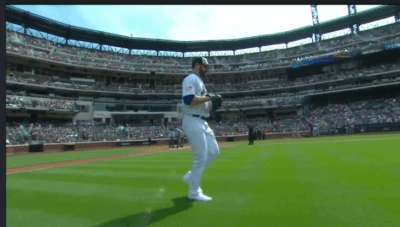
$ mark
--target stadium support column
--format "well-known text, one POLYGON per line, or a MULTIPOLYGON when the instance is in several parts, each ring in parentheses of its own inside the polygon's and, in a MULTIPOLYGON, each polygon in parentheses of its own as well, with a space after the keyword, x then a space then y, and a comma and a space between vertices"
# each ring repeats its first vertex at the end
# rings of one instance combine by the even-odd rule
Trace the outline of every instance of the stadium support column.
POLYGON ((28 12, 24 12, 22 16, 22 26, 24 29, 24 34, 27 35, 27 30, 30 26, 30 13, 28 12))
POLYGON ((100 52, 102 52, 102 48, 104 43, 104 32, 102 32, 100 36, 99 44, 100 46, 100 52))
POLYGON ((208 51, 208 57, 210 57, 210 51, 208 51))
POLYGON ((69 29, 67 29, 65 38, 66 42, 66 46, 68 46, 68 42, 70 38, 71 31, 70 24, 68 28, 69 29))
POLYGON ((157 50, 157 57, 159 57, 159 50, 157 50))
POLYGON ((354 5, 348 5, 348 15, 350 18, 351 23, 350 25, 351 33, 353 34, 357 34, 359 31, 359 24, 354 20, 357 13, 356 10, 356 6, 354 5))
POLYGON ((311 10, 313 26, 316 26, 317 28, 318 29, 314 29, 313 38, 314 36, 314 42, 318 42, 320 41, 319 26, 319 20, 318 16, 317 5, 311 5, 311 10))
MULTIPOLYGON (((131 38, 131 45, 133 45, 133 38, 132 34, 130 34, 131 38)), ((132 51, 134 50, 130 49, 130 56, 132 56, 132 51)))

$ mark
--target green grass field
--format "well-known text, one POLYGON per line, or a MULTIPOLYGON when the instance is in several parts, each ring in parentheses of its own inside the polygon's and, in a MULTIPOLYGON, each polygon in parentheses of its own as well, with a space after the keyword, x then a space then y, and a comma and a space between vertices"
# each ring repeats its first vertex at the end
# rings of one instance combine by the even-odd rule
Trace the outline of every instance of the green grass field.
MULTIPOLYGON (((6 226, 52 227, 103 226, 117 227, 126 226, 172 226, 176 227, 251 226, 400 226, 400 134, 393 134, 309 139, 256 141, 254 146, 247 146, 247 142, 236 142, 237 148, 221 149, 219 158, 213 162, 203 174, 202 187, 205 194, 214 198, 211 203, 187 203, 185 199, 188 188, 182 181, 182 177, 191 167, 192 153, 188 152, 160 153, 149 156, 139 156, 104 162, 92 163, 7 175, 6 184, 6 226)), ((7 158, 7 167, 29 166, 40 161, 28 161, 39 156, 7 158)), ((39 155, 45 162, 65 161, 64 155, 70 160, 83 158, 80 156, 67 156, 73 153, 39 155)), ((122 150, 109 150, 107 155, 119 155, 122 150)))
POLYGON ((25 156, 15 156, 7 159, 7 168, 16 168, 32 166, 44 164, 64 162, 72 161, 77 160, 83 160, 97 158, 103 158, 107 157, 114 156, 129 154, 148 148, 149 147, 136 147, 132 148, 126 148, 103 150, 83 151, 76 151, 61 153, 44 154, 40 154, 25 156))

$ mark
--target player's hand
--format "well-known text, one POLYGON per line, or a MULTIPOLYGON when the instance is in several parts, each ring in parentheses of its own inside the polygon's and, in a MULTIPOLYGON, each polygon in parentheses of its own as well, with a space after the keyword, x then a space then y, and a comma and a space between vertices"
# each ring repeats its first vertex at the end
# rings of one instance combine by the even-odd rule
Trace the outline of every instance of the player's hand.
POLYGON ((222 104, 222 97, 220 95, 210 94, 206 94, 207 97, 209 97, 212 103, 212 110, 214 111, 220 108, 222 104))

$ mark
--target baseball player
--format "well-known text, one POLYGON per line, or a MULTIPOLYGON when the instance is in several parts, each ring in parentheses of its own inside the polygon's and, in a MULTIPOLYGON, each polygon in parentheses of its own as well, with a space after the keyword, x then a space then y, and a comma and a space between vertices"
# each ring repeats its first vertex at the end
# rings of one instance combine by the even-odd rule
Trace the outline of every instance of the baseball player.
POLYGON ((313 124, 313 135, 314 137, 318 137, 319 135, 319 126, 318 122, 315 122, 314 126, 313 124))
POLYGON ((175 134, 175 138, 177 142, 177 148, 182 147, 181 144, 181 135, 182 137, 181 133, 182 134, 180 129, 178 128, 176 128, 175 134))
POLYGON ((170 147, 171 149, 174 148, 174 144, 175 132, 174 130, 171 130, 170 139, 170 147))
POLYGON ((181 149, 183 147, 184 141, 183 142, 184 135, 183 131, 179 130, 180 134, 179 135, 179 142, 181 149))
POLYGON ((254 145, 254 142, 253 133, 254 135, 253 131, 254 131, 252 126, 249 125, 248 128, 249 130, 248 135, 249 145, 254 145))
POLYGON ((183 131, 187 137, 190 145, 193 151, 193 162, 191 170, 183 178, 184 183, 188 184, 189 188, 188 197, 191 200, 203 202, 209 202, 212 198, 203 194, 200 184, 202 174, 206 166, 213 160, 219 156, 219 148, 216 139, 212 130, 209 126, 206 120, 209 116, 211 110, 219 109, 223 101, 219 95, 208 94, 203 81, 205 78, 208 67, 208 62, 206 58, 202 57, 200 58, 195 58, 192 62, 192 68, 193 72, 182 80, 182 90, 183 102, 184 104, 182 108, 183 116, 182 125, 183 131))

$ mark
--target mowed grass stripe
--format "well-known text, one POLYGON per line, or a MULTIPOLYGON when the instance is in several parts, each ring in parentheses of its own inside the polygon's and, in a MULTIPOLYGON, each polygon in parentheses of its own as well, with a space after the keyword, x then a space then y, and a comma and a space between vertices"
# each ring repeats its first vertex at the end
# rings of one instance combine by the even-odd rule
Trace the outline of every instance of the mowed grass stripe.
MULTIPOLYGON (((370 201, 376 206, 387 211, 389 216, 393 216, 396 221, 400 221, 400 209, 399 211, 400 197, 399 191, 400 185, 400 175, 395 174, 390 171, 392 169, 398 169, 400 165, 391 165, 386 162, 381 162, 381 167, 372 167, 369 165, 369 161, 363 163, 355 162, 358 164, 350 163, 348 161, 349 159, 345 159, 342 154, 339 155, 332 147, 326 148, 330 157, 331 163, 341 163, 343 164, 331 169, 340 179, 346 182, 358 191, 359 195, 362 195, 370 201), (383 167, 386 171, 380 171, 383 167), (344 158, 347 162, 344 164, 344 158)), ((355 159, 351 153, 350 155, 351 159, 355 159)), ((364 157, 364 160, 368 160, 370 160, 364 157)))
POLYGON ((133 172, 130 174, 126 174, 110 173, 106 171, 98 173, 92 172, 85 173, 85 172, 57 174, 36 174, 24 175, 28 178, 34 180, 40 180, 52 182, 67 182, 71 184, 82 183, 90 184, 95 185, 117 185, 123 187, 123 186, 138 187, 158 187, 166 182, 171 181, 178 183, 175 181, 180 181, 181 175, 180 173, 176 174, 164 174, 160 173, 161 176, 153 176, 156 174, 146 173, 139 173, 133 172))
MULTIPOLYGON (((151 174, 145 178, 133 179, 139 188, 144 189, 147 194, 150 191, 159 192, 160 186, 166 191, 158 198, 153 194, 149 196, 155 198, 155 204, 149 203, 145 196, 139 195, 143 200, 143 202, 132 203, 128 200, 120 201, 114 201, 114 205, 106 199, 102 198, 92 197, 96 202, 93 209, 100 209, 108 211, 110 213, 100 213, 101 218, 91 218, 98 223, 105 222, 104 217, 108 217, 108 220, 130 214, 140 213, 150 208, 155 209, 165 207, 171 207, 171 203, 170 199, 178 196, 187 195, 187 187, 181 181, 184 171, 177 170, 177 172, 183 172, 178 174, 178 182, 167 178, 165 175, 159 179, 155 185, 153 180, 151 186, 146 188, 143 179, 151 180, 151 174), (118 207, 115 209, 116 203, 118 207)), ((90 183, 92 173, 87 177, 82 177, 82 175, 77 175, 71 180, 69 176, 60 174, 50 178, 45 177, 42 181, 40 175, 47 175, 43 173, 49 173, 56 171, 68 169, 73 173, 75 166, 42 171, 33 173, 26 173, 9 176, 15 179, 14 183, 20 182, 22 177, 35 180, 42 188, 45 181, 48 184, 60 181, 60 188, 68 188, 68 185, 78 185, 73 192, 73 196, 79 195, 83 191, 79 192, 81 184, 90 186, 93 182, 93 187, 104 190, 104 193, 118 193, 120 196, 126 194, 114 189, 110 189, 109 186, 103 186, 99 185, 101 182, 112 185, 117 188, 121 187, 121 181, 124 185, 128 184, 127 188, 131 188, 132 194, 139 194, 137 188, 129 185, 129 179, 126 181, 120 178, 115 181, 116 176, 111 178, 102 176, 101 175, 110 171, 98 172, 100 176, 90 183), (64 186, 64 180, 67 183, 64 186)), ((31 194, 9 187, 8 189, 15 193, 8 193, 8 198, 13 197, 9 201, 20 199, 20 201, 24 201, 33 196, 41 197, 44 200, 57 201, 56 195, 48 197, 46 191, 41 194, 35 193, 31 194), (26 195, 26 197, 18 196, 22 194, 26 195)), ((87 212, 88 207, 84 204, 83 208, 79 207, 75 212, 82 213, 82 217, 95 216, 97 212, 87 212)), ((79 196, 66 203, 62 200, 57 200, 65 206, 72 206, 82 200, 79 196)), ((48 215, 59 214, 58 210, 50 210, 48 215)), ((46 203, 40 208, 45 209, 52 206, 46 203)), ((50 185, 45 188, 58 191, 50 185)), ((191 166, 191 158, 188 158, 188 165, 191 166)), ((61 197, 67 197, 71 197, 70 193, 61 197)), ((176 168, 175 164, 171 162, 172 168, 176 168)), ((87 190, 86 193, 97 194, 87 190)), ((134 172, 128 177, 135 176, 134 172)), ((33 206, 28 209, 35 209, 33 206)), ((14 182, 8 181, 9 184, 14 182)), ((90 200, 85 203, 89 204, 90 200)), ((30 186, 32 183, 28 183, 30 186)))
MULTIPOLYGON (((64 214, 68 215, 78 213, 77 217, 91 217, 93 224, 108 221, 108 220, 137 212, 138 213, 149 208, 156 207, 168 207, 172 205, 170 200, 175 197, 185 195, 187 191, 186 185, 181 182, 181 176, 179 173, 179 179, 169 179, 168 175, 153 180, 150 175, 149 177, 136 179, 134 171, 129 177, 103 177, 105 176, 94 177, 78 175, 68 176, 68 174, 61 174, 50 177, 43 173, 48 172, 52 172, 52 170, 46 170, 39 174, 38 172, 32 173, 26 173, 10 176, 11 180, 7 181, 7 199, 21 209, 48 212, 50 216, 64 214), (62 209, 51 209, 55 206, 47 202, 43 203, 30 199, 32 197, 38 198, 45 201, 52 201, 66 207, 70 207, 69 212, 62 209), (143 180, 147 180, 150 186, 147 186, 143 180), (29 201, 33 204, 26 204, 22 201, 29 201), (32 205, 35 203, 40 203, 40 205, 32 205), (165 192, 160 192, 161 187, 165 192), (45 175, 42 179, 41 175, 45 175)), ((61 170, 69 168, 69 167, 57 169, 61 170)))
POLYGON ((41 227, 64 226, 92 226, 93 222, 84 218, 79 218, 74 214, 65 214, 60 215, 54 214, 49 215, 49 213, 44 211, 36 210, 26 210, 15 208, 7 208, 6 215, 6 227, 19 227, 23 226, 36 227, 41 227))
POLYGON ((264 154, 263 162, 256 174, 259 176, 259 180, 254 182, 251 194, 252 200, 258 202, 249 202, 251 205, 248 214, 249 216, 247 222, 243 223, 253 226, 310 226, 313 220, 314 214, 314 207, 309 206, 309 198, 303 183, 296 177, 296 170, 292 163, 292 157, 296 154, 292 148, 286 145, 276 145, 264 154))
MULTIPOLYGON (((74 152, 70 152, 50 154, 45 154, 25 156, 21 156, 7 157, 7 168, 13 168, 33 166, 43 164, 55 163, 78 160, 82 160, 94 158, 100 158, 133 153, 139 150, 149 149, 149 147, 142 147, 138 148, 115 149, 96 151, 74 152)), ((270 140, 256 141, 254 146, 261 146, 279 144, 290 144, 313 143, 326 143, 330 142, 334 143, 358 141, 372 140, 383 141, 400 139, 400 134, 391 134, 387 135, 373 135, 351 136, 328 137, 320 138, 287 139, 279 140, 270 140)), ((239 147, 246 146, 247 142, 234 142, 232 143, 228 143, 239 147)), ((163 148, 161 145, 156 147, 163 148)), ((152 150, 154 147, 150 147, 152 150)), ((186 153, 183 150, 182 153, 186 153)))
MULTIPOLYGON (((316 147, 304 146, 300 146, 298 151, 302 151, 304 155, 310 158, 314 166, 318 168, 316 171, 322 174, 324 178, 331 180, 320 181, 319 178, 314 179, 309 177, 307 181, 312 183, 315 187, 311 187, 309 192, 316 196, 316 201, 313 202, 319 206, 318 211, 323 211, 318 215, 322 218, 321 222, 326 222, 326 215, 331 220, 332 226, 344 225, 349 226, 366 226, 370 225, 375 226, 392 226, 393 222, 399 224, 400 220, 395 216, 375 204, 365 196, 365 192, 370 193, 377 197, 381 197, 384 192, 375 192, 367 185, 371 182, 377 181, 378 185, 380 180, 373 176, 368 181, 368 173, 372 173, 373 169, 366 166, 362 167, 345 162, 348 152, 345 145, 341 146, 337 146, 334 150, 325 146, 316 147), (342 156, 340 160, 331 153, 336 153, 342 156), (365 184, 360 184, 363 180, 365 184), (313 189, 317 190, 314 194, 313 189), (359 178, 365 178, 360 181, 359 178)), ((313 176, 313 171, 304 171, 301 177, 306 179, 309 176, 313 176)))
POLYGON ((204 173, 201 185, 205 194, 213 197, 213 201, 208 204, 196 204, 196 211, 186 212, 184 215, 178 214, 172 218, 165 219, 150 226, 244 226, 240 224, 247 222, 249 218, 255 218, 248 216, 249 209, 251 212, 251 207, 249 207, 253 201, 251 197, 251 187, 259 178, 252 175, 253 169, 248 167, 253 167, 255 160, 257 163, 261 160, 256 156, 262 148, 250 147, 246 149, 237 149, 226 151, 230 154, 226 157, 222 151, 220 157, 211 164, 204 173), (184 223, 177 218, 188 220, 197 220, 195 222, 184 223), (231 174, 223 174, 228 168, 231 174), (230 162, 225 161, 230 159, 230 162))
MULTIPOLYGON (((73 197, 74 196, 81 196, 92 197, 94 200, 98 197, 102 197, 110 199, 114 199, 116 203, 127 200, 134 202, 140 201, 153 202, 157 202, 161 194, 160 190, 161 186, 166 187, 165 182, 160 182, 153 186, 145 186, 132 182, 131 185, 125 184, 112 185, 103 183, 96 184, 88 183, 83 183, 81 182, 72 184, 68 181, 63 182, 57 181, 40 180, 34 179, 36 180, 24 180, 24 182, 18 185, 9 186, 10 193, 15 193, 17 192, 22 194, 31 193, 44 194, 48 193, 57 194, 61 196, 73 197)), ((164 195, 173 191, 168 189, 161 193, 164 195)), ((12 203, 9 207, 18 206, 18 204, 12 203)))
MULTIPOLYGON (((144 210, 150 207, 161 207, 165 206, 170 202, 168 198, 176 196, 175 194, 167 195, 167 199, 159 198, 153 202, 151 199, 158 197, 154 196, 149 193, 150 192, 125 194, 125 199, 108 198, 107 196, 96 196, 63 194, 51 192, 43 192, 19 190, 13 190, 7 194, 7 198, 20 203, 18 204, 11 204, 7 207, 22 210, 29 212, 35 212, 39 211, 45 213, 48 218, 54 215, 61 216, 70 216, 90 220, 93 224, 107 221, 113 218, 117 218, 123 215, 127 215, 144 210), (24 196, 20 196, 22 192, 24 196), (139 198, 136 200, 133 198, 139 198)), ((69 226, 62 223, 49 223, 45 226, 69 226)), ((101 194, 112 193, 116 193, 112 191, 105 191, 101 194)), ((27 218, 24 222, 31 221, 31 218, 27 218)), ((15 217, 8 217, 12 220, 15 220, 15 217)))
MULTIPOLYGON (((309 187, 308 194, 313 199, 309 202, 315 207, 315 226, 364 226, 372 220, 372 226, 378 224, 375 220, 367 217, 367 215, 371 217, 371 213, 380 216, 384 214, 380 209, 375 207, 367 200, 358 194, 358 191, 353 188, 347 183, 340 179, 327 168, 327 165, 332 165, 328 156, 324 155, 324 151, 319 150, 319 147, 304 146, 300 146, 297 151, 302 155, 308 158, 309 161, 304 163, 298 160, 296 162, 296 167, 303 170, 302 172, 297 174, 299 178, 303 180, 309 187), (321 163, 318 161, 324 161, 321 163)), ((345 151, 341 152, 345 155, 345 151)))
MULTIPOLYGON (((104 158, 121 155, 127 155, 137 153, 135 152, 151 149, 165 149, 165 147, 158 146, 156 147, 141 147, 121 149, 117 149, 103 150, 91 152, 86 151, 82 152, 71 152, 61 153, 45 154, 41 154, 25 156, 21 156, 7 157, 7 169, 33 166, 44 164, 52 164, 56 163, 72 161, 81 160, 85 160, 97 158, 104 158)), ((158 159, 162 162, 165 161, 161 158, 155 158, 153 156, 160 153, 158 153, 144 155, 148 158, 147 160, 151 162, 153 158, 155 162, 158 159)), ((191 155, 191 150, 171 150, 170 153, 190 153, 191 155)), ((146 159, 143 159, 143 162, 146 162, 146 159)))
POLYGON ((71 152, 48 154, 42 154, 25 156, 21 156, 7 157, 6 164, 8 169, 11 168, 15 168, 33 166, 37 165, 55 163, 71 161, 78 160, 83 160, 95 158, 101 158, 113 156, 129 154, 136 152, 144 148, 130 148, 128 149, 116 149, 93 151, 71 152))
POLYGON ((148 226, 321 226, 399 226, 400 222, 393 212, 394 206, 387 209, 382 208, 380 202, 389 202, 381 196, 395 197, 399 193, 397 184, 387 184, 391 177, 398 182, 395 166, 400 154, 389 148, 399 144, 394 140, 376 140, 368 142, 360 140, 358 145, 353 143, 287 144, 268 144, 274 141, 259 141, 258 145, 248 146, 243 143, 235 149, 221 149, 220 157, 211 164, 204 173, 202 185, 205 194, 213 197, 213 201, 207 204, 197 203, 189 209, 175 210, 170 199, 187 196, 187 186, 182 183, 182 177, 191 166, 192 160, 192 153, 163 153, 150 156, 141 156, 117 160, 43 170, 35 172, 7 175, 7 211, 13 209, 12 213, 7 213, 7 222, 34 223, 30 226, 49 223, 43 226, 109 226, 115 227, 132 225, 132 220, 139 220, 149 208, 156 214, 148 226), (350 172, 353 165, 356 173, 368 173, 377 167, 381 171, 370 178, 371 182, 375 181, 379 175, 388 173, 389 177, 382 180, 386 189, 379 192, 379 188, 368 189, 363 181, 350 182, 358 175, 351 175, 341 179, 340 174, 345 175, 350 172), (64 217, 74 217, 69 221, 57 222, 64 217), (386 153, 373 150, 381 149, 391 150, 386 153), (140 168, 130 170, 130 163, 140 168), (381 146, 379 141, 388 142, 386 146, 381 146), (366 153, 361 148, 363 144, 367 145, 366 153), (366 166, 370 167, 368 171, 360 171, 366 166), (155 168, 158 164, 163 171, 159 171, 155 168), (152 165, 151 158, 156 159, 152 165), (359 152, 353 151, 359 147, 359 152), (174 159, 180 160, 177 164, 174 159), (160 192, 161 187, 165 192, 160 192))

